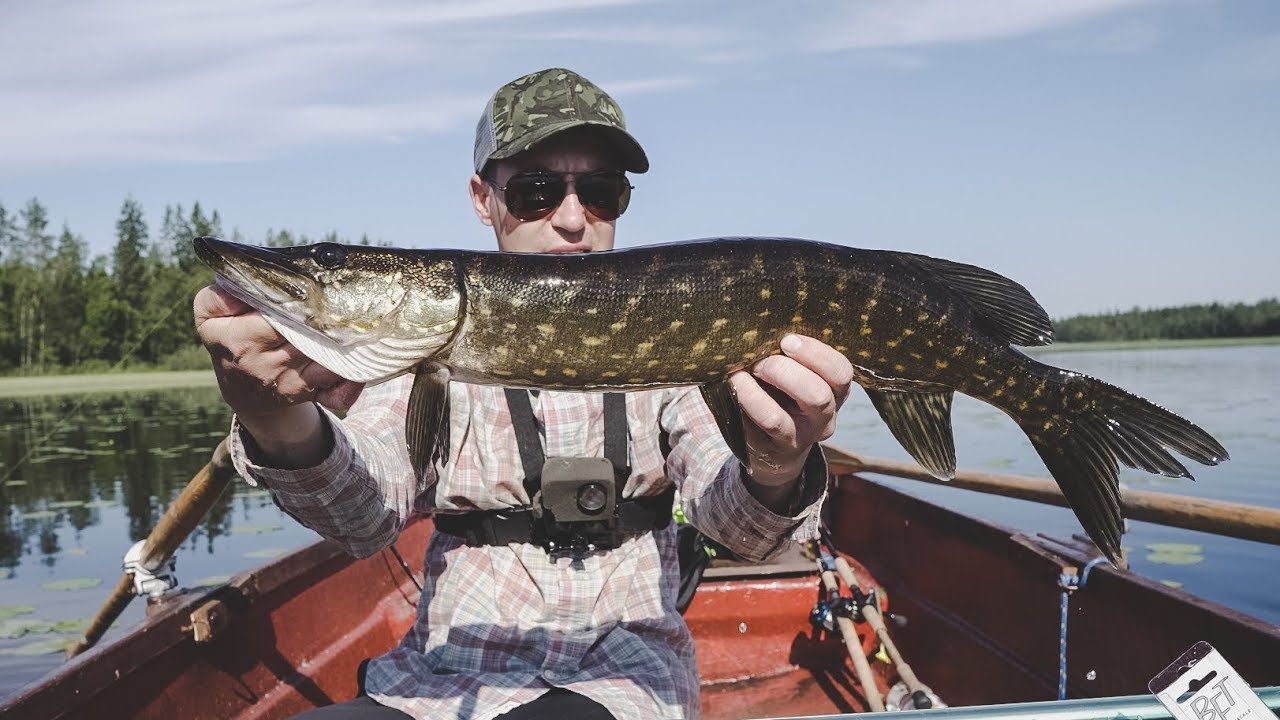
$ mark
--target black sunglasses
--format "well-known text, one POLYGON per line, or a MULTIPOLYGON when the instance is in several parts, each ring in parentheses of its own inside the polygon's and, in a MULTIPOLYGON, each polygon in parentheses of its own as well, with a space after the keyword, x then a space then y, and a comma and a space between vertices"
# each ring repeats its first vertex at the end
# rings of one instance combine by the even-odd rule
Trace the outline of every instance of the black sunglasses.
MULTIPOLYGON (((503 192, 505 204, 512 215, 522 221, 531 221, 546 217, 559 206, 567 194, 569 182, 566 174, 540 171, 517 174, 511 177, 504 186, 499 186, 494 179, 485 178, 496 189, 503 192)), ((573 182, 577 197, 587 211, 601 220, 612 221, 624 213, 628 206, 632 188, 622 170, 603 170, 575 176, 573 182)))

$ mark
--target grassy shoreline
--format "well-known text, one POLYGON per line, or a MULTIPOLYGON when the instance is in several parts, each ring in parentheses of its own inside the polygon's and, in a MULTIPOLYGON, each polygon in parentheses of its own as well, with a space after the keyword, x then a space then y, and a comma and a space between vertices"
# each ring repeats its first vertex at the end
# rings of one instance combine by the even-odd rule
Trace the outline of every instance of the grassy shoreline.
POLYGON ((9 377, 0 377, 0 398, 5 398, 129 391, 142 391, 216 386, 216 377, 211 370, 125 372, 9 377))

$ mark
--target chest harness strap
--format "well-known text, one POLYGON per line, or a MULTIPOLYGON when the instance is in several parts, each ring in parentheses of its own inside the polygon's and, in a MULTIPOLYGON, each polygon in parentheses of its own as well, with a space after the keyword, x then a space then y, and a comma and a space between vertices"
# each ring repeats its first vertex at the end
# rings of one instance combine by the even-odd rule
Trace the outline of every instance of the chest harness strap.
POLYGON ((674 488, 650 497, 624 499, 620 496, 630 472, 628 464, 628 429, 625 394, 604 393, 604 455, 608 468, 597 459, 573 458, 545 458, 528 390, 505 389, 506 395, 531 506, 493 511, 436 515, 436 526, 440 531, 463 538, 469 545, 537 544, 550 552, 569 551, 578 556, 596 549, 614 548, 629 537, 665 527, 670 522, 674 488), (565 512, 565 502, 571 502, 575 490, 581 509, 583 496, 604 503, 598 516, 580 515, 572 506, 565 512))

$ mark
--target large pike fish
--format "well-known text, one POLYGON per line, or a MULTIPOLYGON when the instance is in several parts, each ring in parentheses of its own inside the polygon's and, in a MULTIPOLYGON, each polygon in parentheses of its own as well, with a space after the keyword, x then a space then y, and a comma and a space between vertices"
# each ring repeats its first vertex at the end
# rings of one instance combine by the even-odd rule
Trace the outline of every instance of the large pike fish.
POLYGON ((275 249, 197 238, 196 254, 217 272, 219 284, 257 309, 302 353, 346 379, 373 384, 410 371, 416 374, 405 427, 415 468, 448 456, 448 381, 587 392, 699 384, 732 451, 746 459, 739 412, 727 376, 779 351, 780 338, 792 331, 821 339, 850 358, 856 378, 901 445, 935 477, 952 478, 956 464, 950 416, 955 391, 1004 410, 1025 431, 1090 536, 1106 556, 1119 563, 1122 527, 1118 464, 1165 475, 1192 477, 1171 451, 1210 466, 1228 459, 1225 449, 1202 429, 1155 404, 1094 378, 1040 363, 1012 347, 1049 344, 1053 331, 1047 314, 1021 285, 983 268, 919 255, 784 239, 718 239, 573 255, 378 248, 331 244, 275 249))

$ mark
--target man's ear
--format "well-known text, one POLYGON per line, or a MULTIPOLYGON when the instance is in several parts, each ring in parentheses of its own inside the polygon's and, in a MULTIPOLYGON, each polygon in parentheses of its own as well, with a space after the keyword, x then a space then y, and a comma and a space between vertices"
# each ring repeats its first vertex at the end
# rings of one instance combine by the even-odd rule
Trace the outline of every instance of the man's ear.
POLYGON ((494 226, 494 219, 490 202, 492 189, 491 185, 476 174, 471 177, 469 184, 469 191, 475 213, 482 224, 492 227, 494 226))

